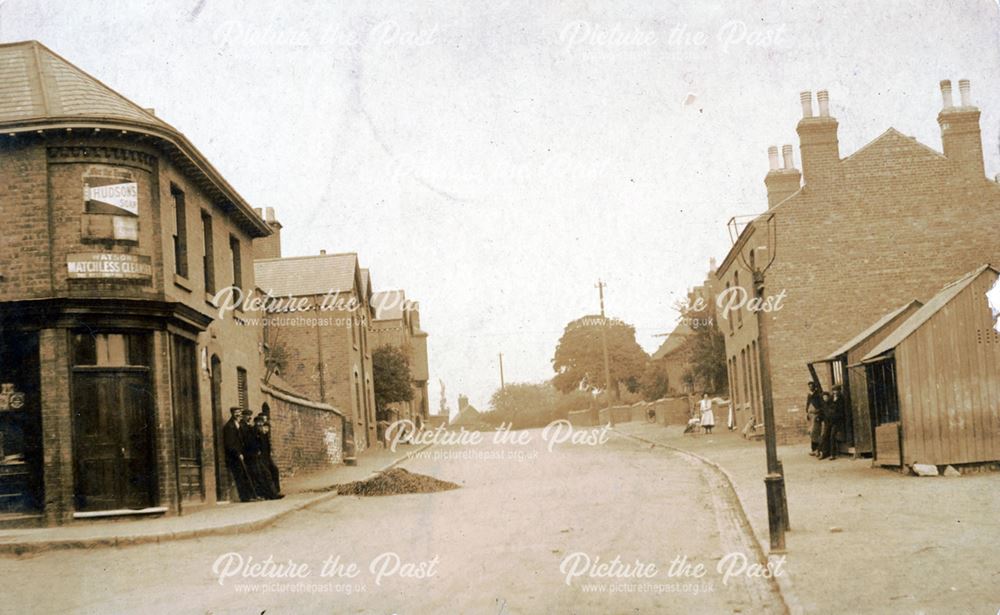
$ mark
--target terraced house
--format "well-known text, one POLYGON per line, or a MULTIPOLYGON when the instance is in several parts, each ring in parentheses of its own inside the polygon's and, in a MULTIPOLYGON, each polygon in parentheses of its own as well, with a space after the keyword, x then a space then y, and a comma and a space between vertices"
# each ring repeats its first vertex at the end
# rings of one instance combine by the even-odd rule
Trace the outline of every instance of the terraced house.
POLYGON ((368 331, 372 316, 370 276, 364 275, 356 253, 327 254, 323 251, 321 255, 262 259, 255 261, 256 280, 260 289, 274 298, 306 303, 310 309, 291 312, 277 312, 270 315, 269 326, 273 330, 269 335, 273 344, 282 346, 287 354, 287 363, 280 376, 308 398, 333 406, 344 413, 348 427, 346 437, 352 437, 358 453, 375 444, 376 430, 371 350, 368 331))
POLYGON ((258 330, 242 324, 239 310, 220 319, 211 297, 222 287, 254 288, 251 241, 269 235, 270 228, 183 134, 149 110, 136 105, 36 41, 0 45, 0 208, 6 227, 0 242, 0 384, 0 523, 55 524, 95 516, 173 513, 230 498, 219 443, 224 410, 231 406, 259 408, 258 330))

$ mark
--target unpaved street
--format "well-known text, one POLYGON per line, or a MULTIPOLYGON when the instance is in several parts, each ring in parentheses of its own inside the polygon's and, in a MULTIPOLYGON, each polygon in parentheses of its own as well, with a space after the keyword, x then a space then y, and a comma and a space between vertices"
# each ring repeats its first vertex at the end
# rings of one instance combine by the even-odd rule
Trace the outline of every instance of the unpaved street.
POLYGON ((288 517, 262 532, 116 549, 53 552, 27 558, 2 560, 7 612, 409 613, 684 613, 781 612, 780 601, 768 580, 739 573, 725 580, 718 570, 720 559, 737 573, 743 557, 755 558, 730 504, 727 492, 713 472, 688 458, 614 435, 603 445, 559 444, 550 452, 537 429, 527 444, 483 442, 477 445, 432 447, 403 465, 406 469, 459 483, 463 488, 439 493, 369 498, 339 497, 288 517), (299 578, 255 578, 242 576, 248 562, 262 562, 271 556, 275 563, 298 565, 299 578), (678 558, 686 558, 687 568, 670 565, 678 558), (692 576, 699 564, 705 567, 702 577, 692 576), (234 574, 219 583, 219 571, 234 574), (621 565, 601 568, 618 557, 621 565), (324 561, 331 576, 321 576, 324 561))

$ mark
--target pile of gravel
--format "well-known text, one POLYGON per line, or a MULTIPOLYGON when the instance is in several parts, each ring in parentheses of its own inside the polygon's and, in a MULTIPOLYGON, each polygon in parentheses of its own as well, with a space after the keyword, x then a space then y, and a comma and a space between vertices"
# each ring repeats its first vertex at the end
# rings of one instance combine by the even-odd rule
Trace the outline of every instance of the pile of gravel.
POLYGON ((364 481, 359 481, 337 485, 336 490, 339 495, 378 496, 418 493, 430 493, 460 488, 457 484, 447 481, 439 480, 429 476, 409 472, 401 468, 393 468, 364 481))

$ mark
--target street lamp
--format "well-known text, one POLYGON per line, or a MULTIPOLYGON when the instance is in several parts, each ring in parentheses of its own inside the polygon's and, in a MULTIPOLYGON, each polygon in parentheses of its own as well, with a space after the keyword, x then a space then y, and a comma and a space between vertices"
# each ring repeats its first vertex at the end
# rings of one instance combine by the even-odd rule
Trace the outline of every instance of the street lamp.
POLYGON ((767 318, 761 308, 764 304, 765 274, 775 259, 776 251, 776 232, 775 215, 767 214, 750 223, 755 227, 749 232, 754 233, 758 221, 766 225, 767 233, 766 244, 749 250, 749 262, 745 257, 743 251, 739 252, 740 259, 753 276, 754 295, 757 300, 756 314, 758 331, 758 359, 764 418, 767 473, 765 480, 771 552, 783 552, 785 548, 785 531, 789 529, 788 512, 782 465, 777 455, 776 444, 776 434, 768 349, 767 318), (767 252, 767 257, 762 264, 756 257, 756 252, 767 252))

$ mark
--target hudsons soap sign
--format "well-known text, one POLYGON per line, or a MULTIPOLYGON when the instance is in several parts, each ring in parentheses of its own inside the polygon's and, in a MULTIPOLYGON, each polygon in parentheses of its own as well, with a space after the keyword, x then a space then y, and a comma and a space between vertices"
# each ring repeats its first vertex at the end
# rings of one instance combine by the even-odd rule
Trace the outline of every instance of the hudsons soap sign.
POLYGON ((110 181, 100 178, 90 178, 84 187, 84 195, 87 213, 96 213, 138 217, 138 186, 136 182, 104 183, 110 181), (94 183, 103 183, 103 185, 93 185, 94 183))

